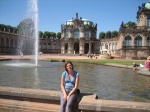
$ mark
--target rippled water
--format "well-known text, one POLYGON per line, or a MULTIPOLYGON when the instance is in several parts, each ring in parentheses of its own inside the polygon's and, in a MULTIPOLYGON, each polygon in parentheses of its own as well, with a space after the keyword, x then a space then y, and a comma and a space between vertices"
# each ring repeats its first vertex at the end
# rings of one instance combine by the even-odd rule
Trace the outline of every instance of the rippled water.
MULTIPOLYGON (((115 100, 136 101, 150 102, 150 77, 139 75, 134 71, 130 69, 123 68, 119 68, 107 66, 98 65, 94 64, 76 63, 74 61, 74 66, 76 71, 78 71, 80 76, 80 80, 79 87, 81 92, 94 93, 98 95, 101 99, 115 100)), ((61 73, 64 71, 63 62, 55 62, 39 61, 39 63, 38 68, 32 66, 32 61, 30 60, 18 61, 20 60, 13 60, 11 61, 1 61, 0 64, 0 86, 9 86, 13 87, 30 88, 42 89, 55 90, 60 90, 60 81, 61 73)))

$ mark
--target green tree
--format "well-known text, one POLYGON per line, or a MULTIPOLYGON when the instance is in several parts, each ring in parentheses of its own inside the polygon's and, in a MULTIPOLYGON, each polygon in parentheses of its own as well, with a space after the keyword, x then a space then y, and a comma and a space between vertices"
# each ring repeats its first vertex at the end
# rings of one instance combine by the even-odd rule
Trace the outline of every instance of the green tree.
POLYGON ((17 27, 12 27, 13 29, 13 33, 17 33, 18 30, 17 27))
POLYGON ((39 38, 42 38, 43 34, 43 32, 41 31, 39 31, 39 38))
POLYGON ((105 37, 105 32, 100 32, 99 35, 99 39, 104 39, 105 37))
POLYGON ((106 34, 106 38, 111 38, 111 31, 107 31, 106 34))
POLYGON ((54 32, 50 32, 50 34, 52 38, 56 38, 56 33, 54 32))
POLYGON ((6 31, 9 32, 13 33, 13 29, 12 26, 8 25, 6 25, 6 31))
POLYGON ((129 21, 124 25, 130 28, 132 28, 137 24, 134 22, 129 21))
POLYGON ((6 32, 6 25, 4 24, 0 24, 0 27, 1 31, 4 31, 4 28, 6 32))
POLYGON ((51 36, 50 32, 49 31, 45 31, 44 34, 43 38, 50 38, 51 36))
POLYGON ((18 27, 17 25, 18 33, 21 35, 33 35, 34 27, 34 23, 32 19, 28 18, 25 19, 19 23, 18 27))
POLYGON ((111 34, 112 39, 113 38, 118 36, 118 32, 116 31, 112 31, 111 34))
POLYGON ((60 39, 61 37, 61 32, 58 32, 57 34, 57 38, 60 39))

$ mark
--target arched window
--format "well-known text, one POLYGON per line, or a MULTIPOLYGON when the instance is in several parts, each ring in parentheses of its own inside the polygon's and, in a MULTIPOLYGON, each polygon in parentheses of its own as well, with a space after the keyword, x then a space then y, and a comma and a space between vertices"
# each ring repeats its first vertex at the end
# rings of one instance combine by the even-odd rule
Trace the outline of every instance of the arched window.
POLYGON ((0 39, 0 48, 1 46, 1 37, 0 39))
POLYGON ((112 50, 112 43, 109 43, 109 50, 112 50))
POLYGON ((108 49, 108 44, 106 42, 105 47, 105 49, 108 49))
POLYGON ((148 45, 149 47, 150 45, 150 37, 149 35, 147 39, 148 45))
POLYGON ((2 37, 1 42, 1 47, 4 47, 4 39, 2 37))
POLYGON ((13 47, 13 39, 11 39, 10 43, 10 47, 13 47))
POLYGON ((84 32, 84 36, 85 38, 89 38, 89 30, 85 30, 84 32))
POLYGON ((51 43, 48 43, 48 44, 47 48, 50 49, 51 49, 51 43))
POLYGON ((124 45, 127 46, 131 46, 132 44, 131 43, 132 41, 130 36, 126 36, 125 38, 124 45))
POLYGON ((150 26, 150 15, 148 15, 147 18, 147 26, 150 26))
POLYGON ((9 39, 7 37, 6 42, 6 47, 9 47, 9 39))
POLYGON ((67 28, 65 31, 65 38, 68 38, 69 34, 69 30, 67 28))
POLYGON ((135 46, 142 46, 142 37, 141 36, 137 36, 135 39, 135 46))
POLYGON ((115 45, 115 50, 117 50, 117 42, 115 45))
POLYGON ((74 31, 74 38, 79 38, 79 29, 77 27, 74 31))
POLYGON ((101 46, 101 50, 105 48, 104 44, 102 42, 101 46))

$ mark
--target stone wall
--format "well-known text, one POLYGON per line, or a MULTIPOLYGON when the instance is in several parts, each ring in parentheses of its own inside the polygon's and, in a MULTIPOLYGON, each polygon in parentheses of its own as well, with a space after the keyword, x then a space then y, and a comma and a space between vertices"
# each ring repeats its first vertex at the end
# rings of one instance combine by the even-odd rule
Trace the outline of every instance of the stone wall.
MULTIPOLYGON (((0 86, 0 112, 59 112, 60 106, 60 92, 58 91, 44 90, 30 89, 20 88, 8 87, 0 86)), ((98 99, 97 95, 95 94, 81 93, 76 102, 73 106, 74 106, 74 112, 150 112, 150 103, 138 102, 119 101, 107 100, 98 99)))

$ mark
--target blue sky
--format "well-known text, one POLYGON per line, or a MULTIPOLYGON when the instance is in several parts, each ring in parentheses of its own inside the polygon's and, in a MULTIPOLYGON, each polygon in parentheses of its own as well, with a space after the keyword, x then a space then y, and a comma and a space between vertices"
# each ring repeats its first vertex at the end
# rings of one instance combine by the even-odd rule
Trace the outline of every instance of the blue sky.
MULTIPOLYGON (((103 31, 105 32, 110 31, 114 31, 114 30, 118 31, 121 23, 122 23, 122 21, 125 23, 129 21, 131 21, 137 23, 136 15, 138 10, 138 6, 142 6, 142 3, 146 3, 149 1, 147 0, 38 0, 39 20, 39 30, 44 32, 45 31, 56 32, 56 33, 61 31, 61 24, 64 24, 66 21, 76 17, 76 13, 78 13, 78 17, 82 17, 82 18, 90 20, 98 24, 97 28, 98 28, 97 32, 98 34, 103 31)), ((0 0, 0 24, 10 25, 13 26, 17 26, 24 18, 25 20, 25 16, 27 9, 27 4, 28 0, 0 0)))

